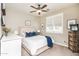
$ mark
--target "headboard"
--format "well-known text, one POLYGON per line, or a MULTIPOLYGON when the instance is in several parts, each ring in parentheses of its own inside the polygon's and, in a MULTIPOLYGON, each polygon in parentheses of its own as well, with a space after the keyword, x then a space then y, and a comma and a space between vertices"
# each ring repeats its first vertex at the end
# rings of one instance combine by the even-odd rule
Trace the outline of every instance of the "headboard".
POLYGON ((34 28, 36 27, 30 26, 26 26, 24 27, 20 27, 19 31, 20 35, 26 32, 29 32, 38 31, 34 28))

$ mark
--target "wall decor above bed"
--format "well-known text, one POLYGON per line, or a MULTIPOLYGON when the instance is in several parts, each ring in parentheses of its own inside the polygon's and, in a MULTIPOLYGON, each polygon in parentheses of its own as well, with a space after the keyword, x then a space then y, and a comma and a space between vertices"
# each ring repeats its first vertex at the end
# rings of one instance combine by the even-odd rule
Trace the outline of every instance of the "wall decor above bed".
POLYGON ((31 21, 29 20, 25 20, 25 26, 31 26, 31 21))

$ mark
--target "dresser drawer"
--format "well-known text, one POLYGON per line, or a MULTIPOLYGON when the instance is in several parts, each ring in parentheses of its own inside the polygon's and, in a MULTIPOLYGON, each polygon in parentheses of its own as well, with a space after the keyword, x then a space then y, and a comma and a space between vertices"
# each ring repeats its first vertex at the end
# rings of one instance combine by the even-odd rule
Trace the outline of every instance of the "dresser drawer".
POLYGON ((70 41, 70 43, 69 44, 73 46, 77 46, 77 42, 70 41))
POLYGON ((76 53, 79 51, 77 47, 78 46, 72 46, 72 44, 69 48, 70 50, 76 53))
POLYGON ((75 50, 74 46, 70 45, 69 49, 73 51, 75 50))
POLYGON ((76 43, 79 42, 76 38, 69 38, 69 41, 72 41, 76 43))

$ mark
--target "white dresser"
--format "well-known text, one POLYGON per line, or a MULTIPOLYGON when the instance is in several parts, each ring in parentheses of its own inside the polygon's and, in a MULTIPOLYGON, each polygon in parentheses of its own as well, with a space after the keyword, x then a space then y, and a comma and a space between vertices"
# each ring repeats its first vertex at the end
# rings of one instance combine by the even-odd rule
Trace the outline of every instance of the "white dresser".
POLYGON ((1 41, 1 56, 21 56, 21 40, 22 38, 20 36, 16 35, 10 35, 6 37, 4 35, 1 41))

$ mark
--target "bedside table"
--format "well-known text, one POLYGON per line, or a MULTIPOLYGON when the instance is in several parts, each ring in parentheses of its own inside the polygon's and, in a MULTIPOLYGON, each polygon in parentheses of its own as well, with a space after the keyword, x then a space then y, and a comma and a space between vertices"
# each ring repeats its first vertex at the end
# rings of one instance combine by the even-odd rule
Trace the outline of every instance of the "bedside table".
POLYGON ((21 56, 21 39, 23 38, 17 35, 12 34, 10 35, 6 36, 8 37, 4 36, 3 37, 1 40, 1 56, 21 56))

